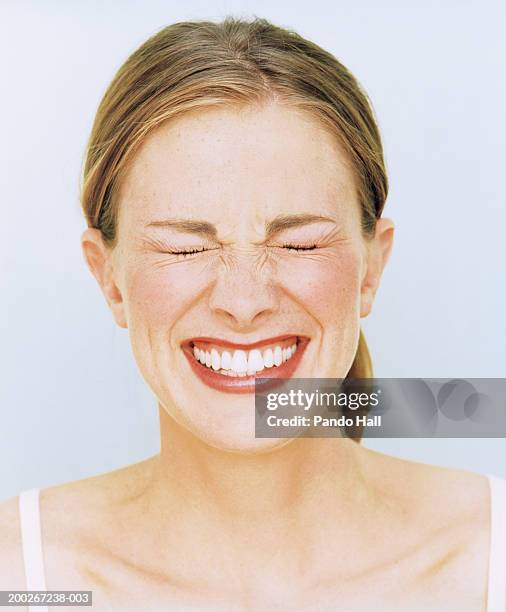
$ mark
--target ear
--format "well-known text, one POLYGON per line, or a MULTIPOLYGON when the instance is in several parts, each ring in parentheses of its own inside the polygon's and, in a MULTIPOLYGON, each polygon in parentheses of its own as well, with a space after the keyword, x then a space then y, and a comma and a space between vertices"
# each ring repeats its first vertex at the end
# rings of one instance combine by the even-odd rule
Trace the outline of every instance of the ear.
POLYGON ((373 238, 368 241, 366 249, 366 261, 365 270, 362 281, 361 292, 361 296, 360 317, 365 317, 370 314, 375 295, 379 285, 382 273, 390 255, 393 244, 394 230, 394 225, 392 220, 387 218, 381 218, 377 220, 375 234, 373 238))
POLYGON ((88 228, 83 233, 81 239, 81 244, 85 260, 89 269, 97 281, 112 312, 117 325, 123 328, 127 328, 124 304, 121 292, 116 282, 112 261, 112 249, 104 241, 100 229, 88 228))

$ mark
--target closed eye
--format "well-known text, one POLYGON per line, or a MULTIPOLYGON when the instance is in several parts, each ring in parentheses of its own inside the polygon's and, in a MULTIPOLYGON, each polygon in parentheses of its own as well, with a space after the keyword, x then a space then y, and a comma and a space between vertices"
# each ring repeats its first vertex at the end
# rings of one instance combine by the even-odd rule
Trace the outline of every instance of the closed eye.
POLYGON ((297 252, 307 251, 311 251, 317 249, 317 245, 302 245, 286 244, 282 246, 282 248, 290 250, 297 252))
POLYGON ((200 253, 202 253, 213 249, 205 249, 197 248, 199 249, 177 250, 169 250, 161 251, 164 253, 185 257, 187 257, 200 253))
MULTIPOLYGON (((195 248, 191 249, 176 249, 164 250, 161 252, 185 258, 187 258, 197 254, 207 252, 216 249, 204 248, 195 248)), ((305 245, 287 244, 283 244, 280 248, 290 251, 295 252, 315 251, 318 247, 317 245, 305 245)))

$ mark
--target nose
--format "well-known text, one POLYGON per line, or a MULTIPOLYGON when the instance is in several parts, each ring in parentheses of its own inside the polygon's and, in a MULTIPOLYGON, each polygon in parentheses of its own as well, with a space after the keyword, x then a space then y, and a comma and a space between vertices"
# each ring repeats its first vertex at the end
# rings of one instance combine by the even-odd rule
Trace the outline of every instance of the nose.
POLYGON ((221 271, 214 284, 209 297, 209 306, 213 313, 220 318, 231 328, 235 331, 247 332, 252 331, 276 312, 278 308, 278 302, 277 293, 272 281, 265 273, 254 269, 252 262, 244 261, 236 262, 234 266, 221 271))

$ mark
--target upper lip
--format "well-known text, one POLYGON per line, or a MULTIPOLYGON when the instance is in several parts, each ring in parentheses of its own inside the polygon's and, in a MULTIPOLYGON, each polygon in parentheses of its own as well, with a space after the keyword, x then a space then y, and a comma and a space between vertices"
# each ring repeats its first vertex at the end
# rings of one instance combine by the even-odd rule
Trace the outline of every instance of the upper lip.
POLYGON ((191 338, 183 342, 182 344, 189 344, 199 342, 204 342, 212 344, 219 345, 233 349, 244 350, 250 350, 261 346, 274 344, 293 337, 302 338, 303 336, 296 334, 286 334, 264 339, 251 343, 237 343, 214 337, 197 337, 191 338))

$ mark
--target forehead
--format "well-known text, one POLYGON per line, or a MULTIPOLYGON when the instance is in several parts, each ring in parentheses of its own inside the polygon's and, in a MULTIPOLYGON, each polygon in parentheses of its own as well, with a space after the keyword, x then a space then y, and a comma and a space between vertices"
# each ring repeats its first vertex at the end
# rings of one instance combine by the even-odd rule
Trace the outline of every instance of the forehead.
POLYGON ((308 113, 273 104, 262 108, 246 107, 240 109, 218 108, 194 111, 162 125, 149 135, 135 155, 120 187, 120 216, 136 223, 148 222, 177 212, 191 218, 204 218, 216 224, 235 220, 238 214, 254 222, 277 214, 310 213, 345 214, 355 199, 355 187, 352 167, 337 137, 326 130, 308 113))

